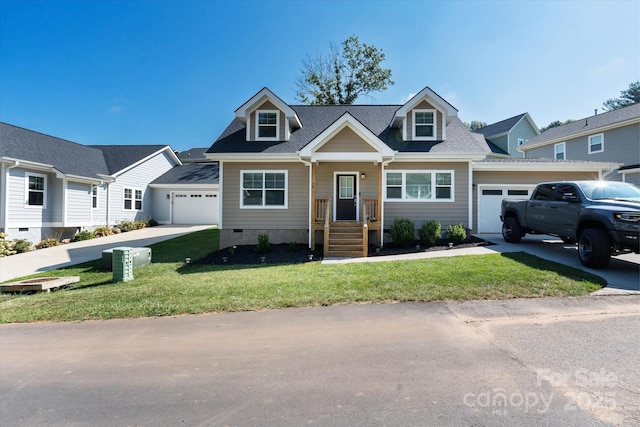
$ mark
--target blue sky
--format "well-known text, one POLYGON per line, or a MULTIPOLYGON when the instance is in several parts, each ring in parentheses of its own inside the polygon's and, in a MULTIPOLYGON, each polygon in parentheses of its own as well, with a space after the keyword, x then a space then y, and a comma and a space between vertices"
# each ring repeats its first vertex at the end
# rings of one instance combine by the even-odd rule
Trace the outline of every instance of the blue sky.
POLYGON ((295 104, 295 84, 305 55, 327 50, 329 42, 340 42, 353 34, 384 51, 388 59, 382 64, 392 70, 393 87, 356 103, 399 104, 428 85, 458 109, 462 121, 480 120, 491 123, 528 111, 540 127, 554 120, 576 119, 592 115, 605 99, 615 97, 640 77, 640 1, 288 1, 126 0, 59 1, 0 0, 0 121, 85 144, 168 144, 178 150, 209 146, 232 120, 234 110, 266 85, 287 103, 295 104))

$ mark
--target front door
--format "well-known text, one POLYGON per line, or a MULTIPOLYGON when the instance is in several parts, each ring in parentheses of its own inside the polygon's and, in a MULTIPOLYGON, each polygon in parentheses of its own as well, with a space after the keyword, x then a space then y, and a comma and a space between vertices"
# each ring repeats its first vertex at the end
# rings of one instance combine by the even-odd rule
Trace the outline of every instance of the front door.
POLYGON ((336 221, 355 221, 356 219, 357 200, 356 181, 356 175, 337 175, 336 188, 336 221))

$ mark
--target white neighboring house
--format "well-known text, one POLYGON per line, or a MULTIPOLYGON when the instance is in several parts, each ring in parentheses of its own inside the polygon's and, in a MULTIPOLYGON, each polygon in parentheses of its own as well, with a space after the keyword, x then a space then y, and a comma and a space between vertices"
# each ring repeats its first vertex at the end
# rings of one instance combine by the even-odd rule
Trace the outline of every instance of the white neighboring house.
MULTIPOLYGON (((10 239, 25 239, 35 243, 50 237, 60 238, 73 236, 78 231, 116 223, 123 220, 146 220, 164 216, 164 206, 153 201, 158 198, 149 184, 167 173, 175 174, 183 165, 169 145, 123 145, 87 146, 0 122, 0 230, 8 233, 10 239)), ((197 178, 193 178, 194 185, 201 185, 197 178)))

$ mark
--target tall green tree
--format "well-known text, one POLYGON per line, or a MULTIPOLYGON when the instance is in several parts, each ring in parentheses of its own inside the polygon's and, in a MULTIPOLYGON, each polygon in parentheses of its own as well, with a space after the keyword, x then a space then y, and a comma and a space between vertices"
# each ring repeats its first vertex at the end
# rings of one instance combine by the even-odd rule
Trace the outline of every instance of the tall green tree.
POLYGON ((474 120, 469 123, 465 122, 464 123, 467 127, 472 132, 476 130, 487 126, 487 123, 482 121, 474 120))
POLYGON ((575 120, 569 119, 563 122, 558 120, 556 120, 552 122, 546 126, 539 129, 541 133, 549 129, 561 126, 572 122, 575 120))
POLYGON ((621 91, 621 94, 619 98, 610 98, 603 102, 603 106, 605 111, 610 111, 614 110, 630 105, 640 102, 640 80, 635 82, 630 83, 628 89, 621 91))
POLYGON ((361 43, 356 35, 352 35, 338 46, 334 43, 330 44, 329 52, 308 56, 303 62, 302 74, 297 81, 296 98, 303 103, 312 105, 343 104, 353 104, 359 96, 384 90, 395 83, 391 80, 391 70, 380 65, 385 59, 384 52, 374 46, 361 43))

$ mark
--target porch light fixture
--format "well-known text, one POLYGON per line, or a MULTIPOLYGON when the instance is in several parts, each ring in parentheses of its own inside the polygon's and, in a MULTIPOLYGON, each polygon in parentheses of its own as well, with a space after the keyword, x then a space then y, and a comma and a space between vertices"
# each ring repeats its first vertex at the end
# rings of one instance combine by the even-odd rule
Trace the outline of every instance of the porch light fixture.
POLYGON ((361 174, 361 178, 362 180, 366 179, 366 175, 363 171, 361 174))
POLYGON ((170 194, 166 194, 166 199, 170 199, 170 194))

